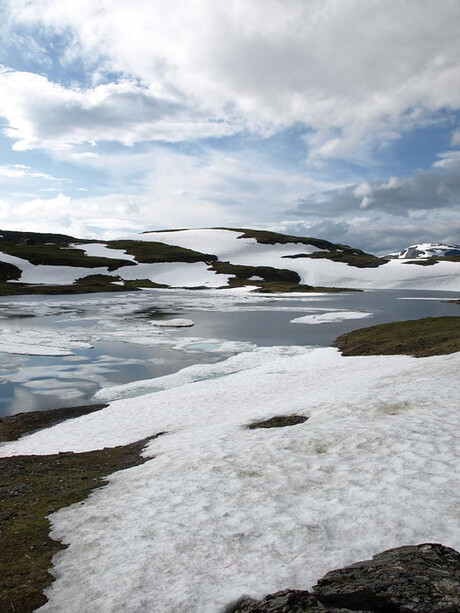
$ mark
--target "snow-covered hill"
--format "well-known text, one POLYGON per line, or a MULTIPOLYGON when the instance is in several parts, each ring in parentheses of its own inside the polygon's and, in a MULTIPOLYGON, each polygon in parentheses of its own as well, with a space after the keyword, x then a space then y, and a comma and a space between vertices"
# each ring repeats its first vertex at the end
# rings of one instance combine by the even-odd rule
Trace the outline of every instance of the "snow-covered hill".
POLYGON ((415 259, 436 257, 455 256, 460 256, 460 244, 428 243, 421 243, 419 244, 415 244, 408 247, 400 252, 388 254, 386 257, 392 259, 415 259))
POLYGON ((305 291, 320 287, 335 288, 373 289, 395 288, 460 291, 460 263, 453 261, 436 261, 435 265, 426 266, 414 265, 418 261, 408 259, 412 252, 433 254, 452 252, 456 246, 428 244, 412 246, 395 259, 387 260, 365 253, 358 249, 320 239, 290 236, 254 230, 220 229, 195 229, 149 232, 119 240, 106 242, 88 242, 70 237, 60 237, 52 243, 52 235, 34 235, 29 242, 23 237, 7 235, 0 241, 0 281, 4 286, 20 288, 19 284, 40 285, 56 286, 68 286, 76 283, 78 291, 103 291, 149 287, 178 287, 223 288, 249 286, 266 291, 305 291))

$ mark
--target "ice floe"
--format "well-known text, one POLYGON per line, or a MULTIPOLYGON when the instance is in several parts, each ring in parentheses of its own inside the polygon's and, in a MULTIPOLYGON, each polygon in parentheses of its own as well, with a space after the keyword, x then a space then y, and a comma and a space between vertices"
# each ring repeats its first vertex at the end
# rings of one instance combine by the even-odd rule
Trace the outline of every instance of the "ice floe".
POLYGON ((177 328, 186 327, 190 327, 194 326, 194 321, 189 319, 173 318, 175 319, 163 320, 155 320, 151 321, 152 326, 177 328))
POLYGON ((74 349, 91 348, 91 344, 87 342, 77 339, 70 334, 51 330, 22 330, 0 329, 0 352, 11 354, 15 354, 43 356, 63 356, 72 355, 74 349))
POLYGON ((170 376, 171 388, 163 378, 164 388, 156 393, 115 401, 102 410, 0 446, 1 455, 81 451, 128 443, 161 432, 168 433, 151 442, 144 453, 151 458, 143 465, 113 474, 107 486, 95 491, 86 501, 52 514, 53 536, 70 546, 53 558, 55 581, 46 592, 49 602, 40 609, 47 612, 114 611, 161 611, 167 613, 214 613, 244 593, 257 597, 286 587, 306 589, 328 570, 368 557, 377 552, 398 545, 434 541, 460 549, 458 462, 460 414, 458 410, 460 354, 417 359, 406 356, 342 357, 334 348, 271 349, 265 352, 251 351, 221 363, 170 376), (310 418, 305 423, 290 427, 248 431, 247 424, 277 415, 301 414, 310 418))
POLYGON ((338 322, 353 319, 358 319, 372 317, 374 313, 359 311, 349 311, 335 311, 319 313, 307 315, 292 319, 290 323, 307 324, 318 324, 338 322))

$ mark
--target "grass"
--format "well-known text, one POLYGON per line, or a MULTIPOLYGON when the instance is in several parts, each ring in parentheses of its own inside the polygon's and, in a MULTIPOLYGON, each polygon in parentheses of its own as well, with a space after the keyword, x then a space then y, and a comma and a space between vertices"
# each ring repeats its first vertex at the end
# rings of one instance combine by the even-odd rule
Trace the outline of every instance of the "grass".
POLYGON ((250 277, 255 276, 262 278, 265 282, 284 282, 292 284, 298 284, 300 281, 300 276, 296 272, 285 269, 278 269, 266 266, 251 266, 235 265, 228 262, 213 262, 211 266, 214 271, 220 274, 234 275, 238 279, 242 280, 246 282, 250 277))
POLYGON ((48 244, 20 244, 0 239, 0 251, 19 258, 24 259, 35 265, 68 266, 90 268, 105 267, 112 271, 124 266, 131 266, 136 264, 130 260, 101 257, 88 256, 82 249, 70 248, 64 245, 48 244))
POLYGON ((107 275, 89 275, 78 279, 71 285, 40 285, 17 283, 0 282, 0 296, 21 295, 37 294, 44 295, 70 295, 90 293, 111 292, 121 292, 134 291, 144 288, 166 288, 166 285, 155 283, 147 279, 140 279, 124 281, 122 285, 114 284, 114 281, 122 280, 119 277, 107 275))
POLYGON ((364 252, 359 252, 359 250, 354 250, 352 251, 317 252, 310 253, 312 254, 288 256, 282 256, 286 258, 294 259, 300 257, 307 257, 311 259, 328 259, 335 262, 341 262, 359 268, 376 268, 389 262, 386 260, 364 252))
POLYGON ((359 290, 351 290, 346 288, 316 287, 304 284, 300 284, 300 277, 296 272, 285 269, 278 269, 271 267, 234 265, 227 262, 212 262, 212 269, 218 273, 222 274, 235 275, 228 280, 228 287, 231 288, 253 285, 256 292, 268 293, 293 292, 303 293, 316 292, 326 292, 331 293, 347 291, 361 291, 359 290), (260 277, 263 281, 250 279, 254 276, 260 277))
MULTIPOLYGON (((43 456, 14 456, 0 459, 1 482, 0 491, 0 612, 30 613, 47 601, 42 592, 54 580, 49 571, 52 565, 52 556, 66 546, 49 538, 50 526, 47 514, 85 499, 92 490, 106 484, 104 477, 114 472, 144 463, 146 459, 140 457, 140 453, 151 437, 128 445, 83 453, 65 453, 43 456)), ((0 441, 15 440, 21 436, 62 421, 102 409, 106 406, 102 404, 20 414, 0 419, 0 441)))
POLYGON ((299 415, 289 415, 287 416, 275 416, 266 420, 258 422, 255 422, 247 426, 248 429, 271 428, 291 426, 303 423, 308 420, 308 417, 299 415))
POLYGON ((295 284, 271 282, 255 282, 257 281, 249 283, 257 284, 259 288, 254 291, 260 293, 297 293, 329 293, 352 292, 360 292, 363 290, 356 289, 331 287, 313 286, 302 284, 295 284))
POLYGON ((128 445, 83 453, 65 453, 43 456, 18 456, 0 458, 0 467, 2 475, 0 490, 1 509, 0 516, 0 611, 22 613, 33 611, 48 601, 42 592, 54 580, 49 570, 52 565, 52 556, 67 546, 50 538, 50 525, 47 514, 85 499, 93 489, 106 485, 104 477, 116 471, 141 464, 147 461, 139 456, 148 439, 128 445))
POLYGON ((389 323, 356 330, 338 337, 334 342, 344 356, 377 355, 387 355, 404 354, 419 357, 448 354, 460 351, 460 317, 450 316, 431 317, 415 320, 389 323))
POLYGON ((19 439, 20 437, 46 427, 49 427, 67 419, 82 416, 97 411, 109 405, 106 404, 99 404, 40 411, 33 411, 0 418, 0 442, 5 442, 19 439))
POLYGON ((176 246, 168 245, 159 242, 120 240, 115 241, 110 241, 108 244, 111 248, 124 250, 129 254, 134 256, 139 263, 187 262, 193 263, 196 262, 203 262, 208 263, 217 261, 217 256, 196 251, 176 246))
POLYGON ((454 262, 460 262, 460 256, 454 255, 447 255, 443 256, 434 256, 427 258, 420 259, 414 260, 409 260, 403 264, 410 264, 422 266, 427 266, 434 265, 439 262, 445 261, 454 262))
POLYGON ((17 267, 9 263, 4 262, 0 261, 0 282, 5 282, 9 280, 16 280, 20 278, 22 271, 17 267))

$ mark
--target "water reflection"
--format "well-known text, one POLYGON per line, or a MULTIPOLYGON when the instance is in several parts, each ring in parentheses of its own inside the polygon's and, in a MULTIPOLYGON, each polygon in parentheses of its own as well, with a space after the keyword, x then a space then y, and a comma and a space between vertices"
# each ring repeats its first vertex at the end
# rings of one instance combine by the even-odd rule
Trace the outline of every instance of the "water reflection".
POLYGON ((252 346, 297 345, 330 345, 337 336, 353 329, 398 320, 413 319, 426 316, 459 315, 459 305, 445 303, 440 300, 458 297, 451 292, 403 291, 386 290, 361 293, 314 295, 305 297, 287 296, 250 296, 225 292, 188 292, 178 291, 141 292, 137 294, 64 297, 29 296, 0 299, 0 329, 26 337, 40 334, 44 343, 58 333, 63 344, 71 337, 90 343, 92 347, 72 348, 73 355, 49 357, 0 354, 0 415, 90 403, 95 392, 101 388, 170 374, 195 363, 213 363, 252 346), (335 312, 352 310, 372 312, 372 317, 311 325, 290 323, 293 319, 309 314, 335 312), (151 319, 185 316, 195 322, 194 328, 155 330, 151 319))

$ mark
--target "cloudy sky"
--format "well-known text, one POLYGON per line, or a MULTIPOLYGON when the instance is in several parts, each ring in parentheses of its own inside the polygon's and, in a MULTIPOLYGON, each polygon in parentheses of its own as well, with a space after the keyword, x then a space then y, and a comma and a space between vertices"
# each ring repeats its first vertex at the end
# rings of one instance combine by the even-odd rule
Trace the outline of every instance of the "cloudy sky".
POLYGON ((460 241, 460 1, 454 0, 173 0, 0 0, 0 229, 65 232, 76 236, 109 238, 149 229, 216 226, 259 227, 326 238, 378 253, 401 249, 414 241, 460 241))

